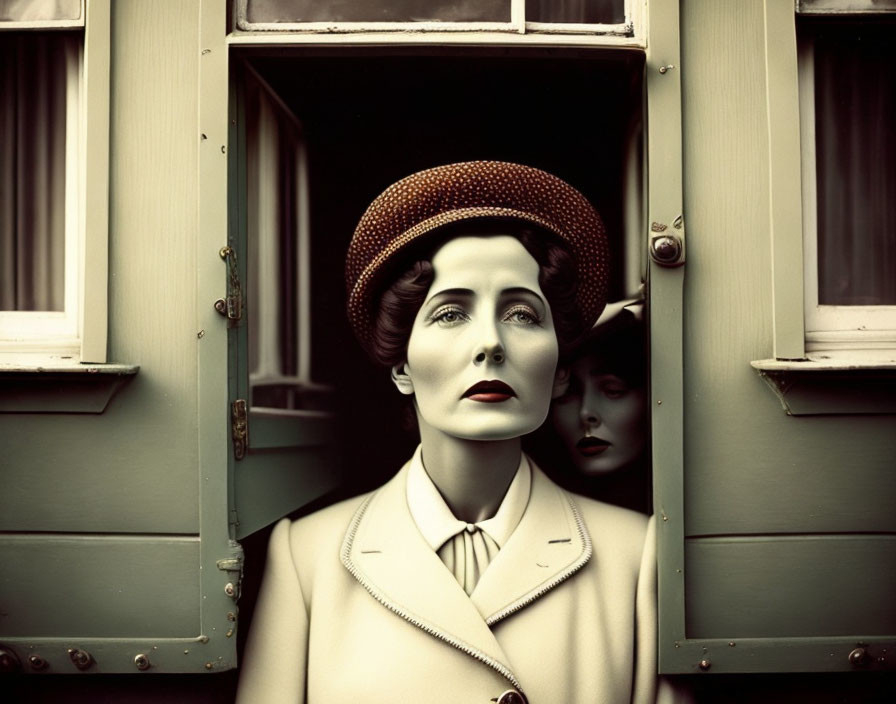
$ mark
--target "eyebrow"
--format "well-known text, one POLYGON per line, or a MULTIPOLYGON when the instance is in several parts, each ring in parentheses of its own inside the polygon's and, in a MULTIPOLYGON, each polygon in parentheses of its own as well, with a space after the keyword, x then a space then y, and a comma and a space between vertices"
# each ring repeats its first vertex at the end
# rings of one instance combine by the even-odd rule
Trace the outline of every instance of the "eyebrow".
MULTIPOLYGON (((470 298, 475 296, 475 292, 471 289, 459 288, 452 288, 438 291, 427 299, 423 305, 428 305, 435 299, 443 297, 453 297, 470 298)), ((526 287, 513 287, 501 290, 500 294, 502 298, 525 294, 535 298, 544 305, 547 305, 544 297, 533 290, 526 287)))

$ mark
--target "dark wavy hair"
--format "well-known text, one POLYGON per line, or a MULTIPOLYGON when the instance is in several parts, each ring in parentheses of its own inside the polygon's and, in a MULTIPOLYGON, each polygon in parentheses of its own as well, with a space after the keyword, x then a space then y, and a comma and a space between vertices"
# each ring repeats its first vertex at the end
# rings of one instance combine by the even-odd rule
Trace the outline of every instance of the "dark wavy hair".
POLYGON ((415 318, 424 301, 435 274, 430 260, 440 246, 450 239, 465 235, 510 235, 517 238, 539 265, 539 284, 550 306, 561 355, 574 348, 584 332, 582 316, 576 300, 578 283, 576 262, 573 256, 557 237, 545 230, 517 220, 488 219, 457 223, 438 230, 425 241, 425 251, 415 250, 416 257, 405 257, 403 267, 399 265, 392 284, 383 291, 374 324, 371 354, 378 363, 390 367, 405 361, 409 339, 415 318))

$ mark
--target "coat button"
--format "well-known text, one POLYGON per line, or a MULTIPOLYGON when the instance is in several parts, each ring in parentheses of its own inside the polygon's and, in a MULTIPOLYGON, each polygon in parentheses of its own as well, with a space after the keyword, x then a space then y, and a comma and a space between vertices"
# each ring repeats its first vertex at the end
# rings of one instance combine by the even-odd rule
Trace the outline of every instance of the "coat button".
POLYGON ((528 704, 526 697, 521 693, 514 690, 507 690, 500 695, 497 699, 492 699, 498 704, 528 704))

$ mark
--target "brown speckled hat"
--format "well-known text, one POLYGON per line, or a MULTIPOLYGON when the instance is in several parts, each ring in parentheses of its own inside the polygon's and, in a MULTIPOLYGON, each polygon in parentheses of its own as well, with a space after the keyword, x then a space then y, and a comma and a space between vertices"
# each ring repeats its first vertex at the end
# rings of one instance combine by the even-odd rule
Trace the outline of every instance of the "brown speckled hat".
POLYGON ((440 166, 415 173, 393 184, 372 202, 358 224, 348 249, 346 264, 347 307, 350 324, 362 345, 369 350, 380 291, 392 263, 407 251, 410 245, 440 227, 461 221, 488 218, 507 218, 536 225, 556 235, 565 242, 576 259, 579 277, 577 299, 586 325, 591 327, 605 306, 609 263, 606 233, 599 214, 581 193, 564 181, 540 169, 512 163, 492 161, 473 161, 440 166))

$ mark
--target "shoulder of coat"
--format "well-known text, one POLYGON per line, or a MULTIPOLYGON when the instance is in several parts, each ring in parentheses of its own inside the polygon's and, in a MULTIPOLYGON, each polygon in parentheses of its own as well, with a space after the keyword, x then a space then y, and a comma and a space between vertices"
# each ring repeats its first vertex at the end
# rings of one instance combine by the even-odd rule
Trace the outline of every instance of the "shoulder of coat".
POLYGON ((596 550, 603 544, 630 544, 632 548, 640 553, 647 531, 649 518, 640 512, 606 503, 587 497, 566 492, 576 507, 590 534, 596 550))
POLYGON ((320 539, 324 540, 331 535, 334 541, 341 543, 346 529, 358 508, 374 492, 370 492, 341 501, 298 519, 291 521, 289 526, 290 536, 293 541, 299 539, 303 541, 320 539))

